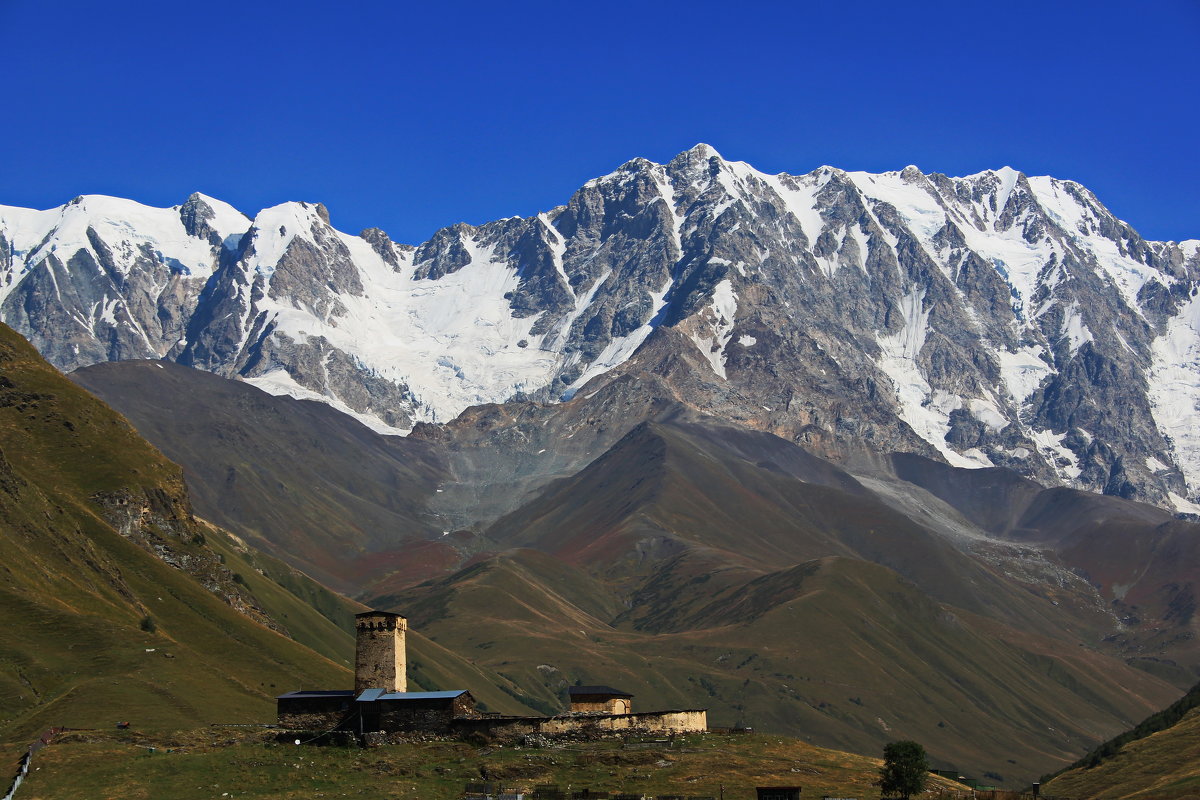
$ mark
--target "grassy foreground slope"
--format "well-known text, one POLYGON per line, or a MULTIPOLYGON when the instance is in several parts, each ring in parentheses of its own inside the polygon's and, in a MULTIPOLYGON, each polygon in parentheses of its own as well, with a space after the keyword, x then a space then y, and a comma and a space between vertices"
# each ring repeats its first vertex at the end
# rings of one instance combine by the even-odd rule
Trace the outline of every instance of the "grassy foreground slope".
POLYGON ((1200 709, 1193 709, 1176 726, 1128 744, 1112 757, 1092 768, 1078 768, 1062 774, 1046 784, 1045 793, 1059 796, 1096 798, 1100 800, 1111 798, 1136 798, 1140 800, 1177 800, 1200 797, 1200 709))
POLYGON ((1096 748, 1070 770, 1060 774, 1047 784, 1047 792, 1062 796, 1108 798, 1173 798, 1200 797, 1200 684, 1172 706, 1148 718, 1136 727, 1096 748))
MULTIPOLYGON (((576 743, 561 747, 481 749, 461 742, 421 742, 366 750, 306 747, 275 743, 270 735, 213 730, 167 738, 70 737, 37 755, 38 767, 20 790, 27 800, 109 797, 184 800, 230 796, 240 798, 284 798, 377 797, 440 800, 460 797, 466 782, 489 781, 503 787, 530 790, 539 785, 555 784, 564 789, 719 797, 723 789, 726 800, 754 799, 756 785, 802 785, 804 796, 874 797, 879 760, 817 747, 792 739, 773 736, 695 736, 678 739, 674 745, 655 744, 623 746, 619 741, 576 743)), ((931 776, 931 785, 946 789, 955 785, 931 776)))
POLYGON ((268 586, 259 574, 237 580, 209 541, 211 530, 192 516, 180 469, 141 439, 123 419, 46 364, 30 345, 6 327, 0 326, 0 550, 0 741, 22 743, 47 726, 108 727, 123 719, 147 729, 167 729, 214 721, 259 720, 271 712, 274 694, 299 685, 315 686, 346 681, 346 669, 285 636, 254 592, 268 586))

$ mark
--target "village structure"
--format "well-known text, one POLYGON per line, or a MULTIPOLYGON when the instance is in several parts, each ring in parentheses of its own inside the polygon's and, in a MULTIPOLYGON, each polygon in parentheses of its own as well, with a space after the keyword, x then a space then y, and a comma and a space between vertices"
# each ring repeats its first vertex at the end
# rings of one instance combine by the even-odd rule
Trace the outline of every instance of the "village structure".
POLYGON ((355 681, 353 690, 302 690, 277 696, 278 722, 284 728, 311 731, 344 731, 374 740, 392 734, 482 735, 501 740, 532 736, 601 736, 624 733, 676 734, 707 731, 707 709, 671 710, 633 713, 631 694, 608 686, 574 686, 569 689, 570 708, 555 716, 510 716, 478 711, 474 697, 466 689, 408 692, 406 653, 407 619, 392 612, 372 611, 356 615, 355 681))

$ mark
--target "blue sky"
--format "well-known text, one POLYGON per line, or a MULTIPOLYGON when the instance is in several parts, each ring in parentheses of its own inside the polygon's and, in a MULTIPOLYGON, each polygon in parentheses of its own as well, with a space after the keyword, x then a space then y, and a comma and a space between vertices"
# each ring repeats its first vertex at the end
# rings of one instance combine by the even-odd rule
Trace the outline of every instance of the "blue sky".
POLYGON ((661 162, 700 141, 766 171, 806 172, 820 165, 879 171, 915 164, 925 171, 965 174, 1003 165, 1080 181, 1149 239, 1200 238, 1200 45, 1200 1, 1150 2, 711 3, 705 2, 506 3, 312 2, 60 2, 0 0, 1 204, 50 208, 83 193, 106 193, 167 207, 199 189, 249 212, 287 200, 324 201, 339 229, 385 228, 397 241, 418 242, 443 225, 535 213, 566 201, 583 182, 639 155, 661 162))

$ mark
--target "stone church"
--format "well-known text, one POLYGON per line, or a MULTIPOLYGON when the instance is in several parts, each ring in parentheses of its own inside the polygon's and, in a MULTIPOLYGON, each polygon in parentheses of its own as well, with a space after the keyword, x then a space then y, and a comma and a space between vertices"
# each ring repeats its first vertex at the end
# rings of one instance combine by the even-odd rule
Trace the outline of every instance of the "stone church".
POLYGON ((407 620, 401 615, 381 610, 356 614, 355 684, 352 690, 302 690, 277 696, 278 721, 283 728, 308 731, 348 731, 359 735, 420 732, 447 735, 464 735, 474 732, 498 738, 514 738, 530 734, 549 735, 575 734, 600 736, 621 732, 686 733, 707 731, 707 717, 704 709, 631 713, 631 694, 606 686, 576 686, 569 689, 570 711, 551 717, 508 716, 478 712, 474 697, 465 689, 425 692, 407 692, 406 642, 407 620))

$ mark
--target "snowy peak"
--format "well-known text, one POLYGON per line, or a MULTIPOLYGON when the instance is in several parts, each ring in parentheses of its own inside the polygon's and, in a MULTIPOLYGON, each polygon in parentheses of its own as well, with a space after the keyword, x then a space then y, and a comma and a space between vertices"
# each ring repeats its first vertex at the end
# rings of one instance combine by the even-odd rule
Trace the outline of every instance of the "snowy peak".
POLYGON ((699 143, 680 153, 666 165, 677 170, 700 167, 707 168, 711 161, 724 162, 722 156, 710 145, 703 143, 699 143))
POLYGON ((59 208, 43 211, 9 208, 0 209, 0 219, 15 256, 20 254, 25 268, 31 268, 53 253, 70 259, 79 251, 106 250, 115 269, 122 274, 128 274, 140 256, 174 264, 175 268, 193 274, 210 274, 213 266, 212 248, 237 241, 250 225, 249 220, 225 203, 195 193, 183 205, 166 208, 154 208, 124 199, 100 195, 79 196, 59 208))
POLYGON ((116 198, 84 197, 48 212, 0 207, 0 314, 62 368, 121 358, 163 357, 249 381, 271 391, 322 400, 383 431, 405 432, 418 422, 445 422, 471 405, 525 398, 551 402, 574 396, 586 383, 614 372, 650 369, 698 409, 780 434, 834 458, 852 459, 865 450, 919 452, 963 466, 1008 466, 1033 477, 1176 505, 1200 501, 1200 441, 1189 434, 1200 399, 1200 325, 1193 320, 1200 283, 1200 242, 1146 242, 1079 184, 1002 168, 956 178, 909 167, 880 175, 822 166, 806 174, 767 174, 699 144, 661 165, 638 157, 583 185, 565 204, 531 217, 447 226, 416 247, 397 244, 377 228, 352 236, 335 229, 321 204, 290 202, 260 211, 252 221, 222 201, 196 193, 176 208, 156 209, 116 198))

